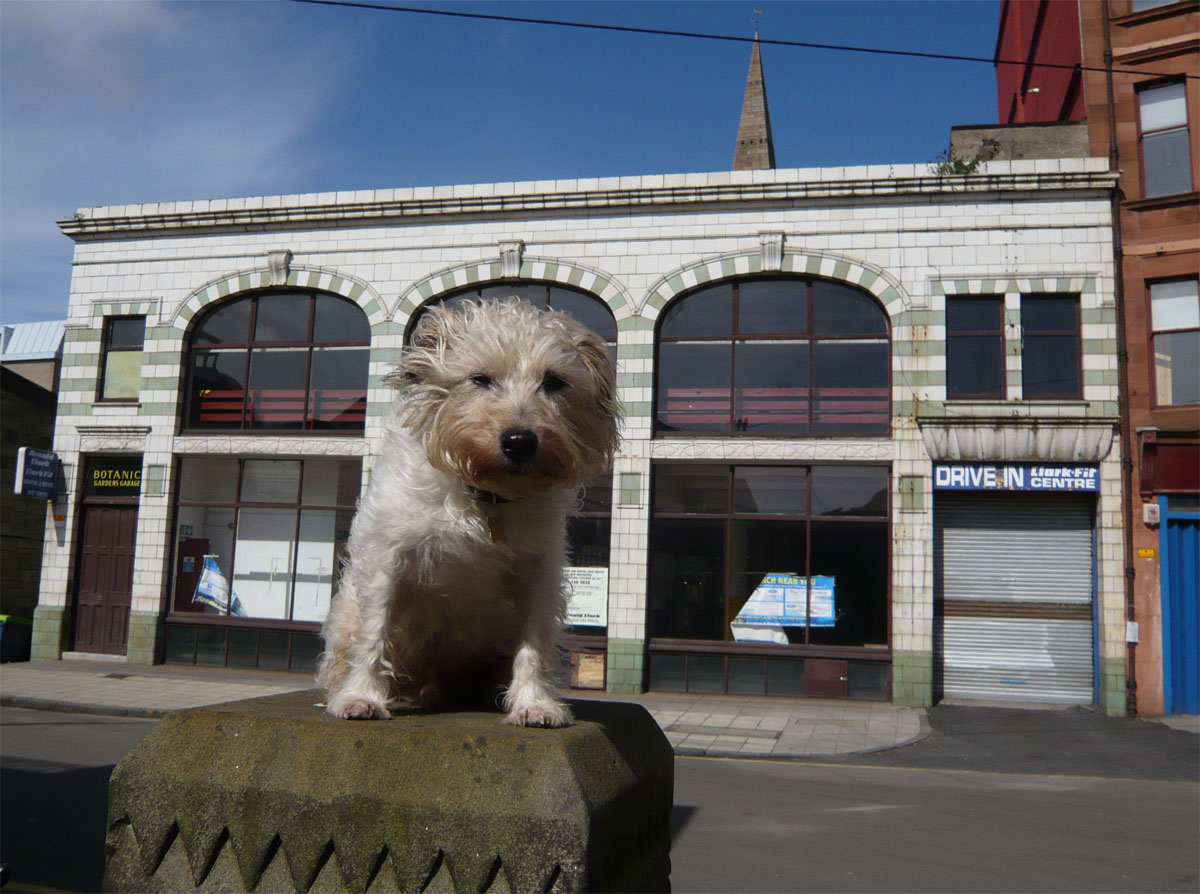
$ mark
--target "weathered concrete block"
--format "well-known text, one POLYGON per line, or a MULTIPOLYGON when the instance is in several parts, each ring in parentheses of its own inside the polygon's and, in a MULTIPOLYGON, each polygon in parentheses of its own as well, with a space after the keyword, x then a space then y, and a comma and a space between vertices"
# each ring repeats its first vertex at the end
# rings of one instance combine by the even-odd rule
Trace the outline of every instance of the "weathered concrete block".
POLYGON ((105 890, 112 891, 652 891, 669 891, 670 814, 673 792, 673 754, 661 730, 642 706, 602 701, 572 701, 578 724, 558 731, 505 726, 502 713, 403 714, 387 722, 353 722, 331 718, 315 705, 324 693, 313 690, 177 712, 164 719, 115 767, 110 784, 105 890))

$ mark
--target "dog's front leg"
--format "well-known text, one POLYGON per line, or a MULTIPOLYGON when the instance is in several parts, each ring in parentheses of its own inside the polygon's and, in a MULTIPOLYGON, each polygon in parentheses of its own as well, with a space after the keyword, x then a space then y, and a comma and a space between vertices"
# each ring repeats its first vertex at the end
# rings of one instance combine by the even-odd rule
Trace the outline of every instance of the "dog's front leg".
POLYGON ((323 629, 326 647, 318 677, 319 682, 328 688, 327 712, 334 716, 349 719, 385 719, 391 716, 387 707, 390 683, 384 663, 389 597, 393 586, 391 576, 380 567, 364 577, 361 568, 348 568, 323 629))
POLYGON ((552 662, 556 659, 562 599, 561 569, 557 566, 532 568, 532 573, 518 576, 515 605, 520 626, 520 641, 514 657, 511 683, 503 698, 504 707, 508 712, 506 723, 522 726, 557 727, 570 725, 574 722, 570 709, 558 699, 553 681, 554 675, 552 662))

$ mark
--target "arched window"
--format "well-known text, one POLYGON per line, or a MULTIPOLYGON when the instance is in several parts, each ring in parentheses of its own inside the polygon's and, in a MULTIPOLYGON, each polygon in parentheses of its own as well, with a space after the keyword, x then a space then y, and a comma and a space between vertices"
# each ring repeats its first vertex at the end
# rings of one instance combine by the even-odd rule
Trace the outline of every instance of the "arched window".
POLYGON ((424 306, 413 316, 408 332, 409 337, 426 308, 435 305, 453 306, 462 301, 495 298, 519 297, 540 309, 548 309, 565 312, 590 329, 611 345, 615 345, 617 338, 616 324, 611 312, 601 301, 589 293, 552 283, 526 281, 513 283, 489 283, 450 293, 435 300, 424 306))
POLYGON ((890 360, 888 319, 874 298, 853 287, 820 279, 773 277, 725 281, 699 289, 673 303, 662 317, 657 345, 656 432, 661 435, 888 435, 890 430, 890 360))
POLYGON ((253 293, 217 305, 196 322, 189 340, 186 377, 184 427, 191 430, 284 430, 363 431, 365 421, 370 337, 369 323, 359 307, 347 299, 321 292, 288 290, 253 293))

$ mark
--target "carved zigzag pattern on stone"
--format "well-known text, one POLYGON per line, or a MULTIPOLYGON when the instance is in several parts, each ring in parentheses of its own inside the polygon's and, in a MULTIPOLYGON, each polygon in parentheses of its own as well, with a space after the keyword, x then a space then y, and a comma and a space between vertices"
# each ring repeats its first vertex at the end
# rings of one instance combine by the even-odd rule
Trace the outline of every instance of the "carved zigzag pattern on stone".
POLYGON ((557 892, 575 888, 563 866, 520 866, 518 861, 507 862, 498 854, 451 854, 410 842, 399 856, 387 843, 365 847, 359 841, 325 842, 277 831, 261 835, 233 834, 228 826, 196 832, 181 827, 179 821, 154 825, 153 830, 135 826, 128 814, 109 824, 108 853, 138 860, 146 886, 141 890, 167 890, 190 878, 196 891, 332 891, 377 892, 408 891, 431 892, 557 892))

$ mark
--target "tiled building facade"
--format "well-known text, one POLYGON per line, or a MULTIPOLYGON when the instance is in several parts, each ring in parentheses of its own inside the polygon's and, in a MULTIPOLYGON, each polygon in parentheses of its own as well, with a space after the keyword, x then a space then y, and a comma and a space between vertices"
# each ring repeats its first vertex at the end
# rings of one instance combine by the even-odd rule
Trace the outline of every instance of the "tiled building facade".
MULTIPOLYGON (((606 688, 766 686, 773 672, 807 692, 930 704, 945 684, 951 622, 944 614, 942 531, 935 523, 935 505, 968 498, 949 494, 952 466, 967 480, 1008 466, 1094 477, 1085 502, 1091 542, 1087 697, 1115 714, 1125 711, 1123 583, 1111 205, 1112 176, 1100 160, 993 162, 972 175, 939 177, 924 166, 762 171, 388 190, 83 209, 60 226, 77 243, 55 444, 64 466, 63 523, 48 522, 41 595, 35 618, 34 657, 54 658, 66 650, 119 652, 135 663, 177 656, 182 641, 200 657, 212 629, 254 636, 259 659, 283 642, 294 668, 312 659, 317 624, 295 614, 259 624, 254 617, 201 617, 179 610, 186 512, 210 499, 185 470, 280 459, 325 470, 360 461, 363 484, 380 449, 380 419, 392 396, 383 383, 416 311, 431 301, 483 286, 545 284, 592 298, 612 315, 625 428, 612 479, 606 629, 590 641, 605 657, 606 688), (743 551, 736 504, 701 522, 724 533, 724 583, 680 583, 698 557, 662 552, 672 524, 693 525, 692 510, 669 509, 666 484, 707 469, 738 483, 773 476, 814 492, 820 478, 877 476, 886 483, 861 526, 880 545, 874 591, 851 596, 849 558, 841 556, 837 619, 831 630, 750 643, 731 634, 728 621, 743 605, 727 593, 762 527, 743 551), (234 301, 300 292, 356 305, 370 330, 365 405, 358 431, 200 430, 192 381, 200 329, 234 301), (702 413, 730 414, 749 389, 679 389, 662 339, 678 329, 687 300, 725 290, 748 306, 754 287, 782 285, 787 294, 825 290, 862 303, 883 325, 871 338, 835 333, 844 343, 887 352, 877 389, 843 389, 841 418, 877 420, 816 431, 817 386, 757 389, 776 427, 759 433, 741 417, 723 431, 702 413), (123 630, 81 634, 87 549, 83 517, 122 505, 137 513, 129 590, 123 630), (1074 309, 1074 390, 1059 398, 1031 394, 1030 307, 1058 299, 1074 309), (1003 354, 998 390, 983 397, 948 394, 947 374, 963 337, 984 337, 1003 354), (137 383, 122 399, 104 396, 122 337, 112 320, 145 318, 137 383), (947 307, 999 307, 995 338, 947 331, 947 307), (716 635, 688 634, 685 599, 716 591, 716 635), (105 497, 91 486, 127 457, 141 482, 105 497), (836 634, 858 604, 879 607, 869 634, 836 634)), ((796 509, 795 529, 845 545, 852 527, 820 528, 839 513, 796 509)), ((818 352, 825 342, 806 329, 787 350, 818 352)), ((296 513, 298 531, 308 510, 304 495, 273 511, 296 513)), ((225 570, 249 602, 254 574, 239 576, 225 570)), ((713 343, 732 353, 744 348, 736 334, 713 343)), ((805 574, 805 559, 770 571, 805 574)), ((218 650, 228 661, 236 650, 231 634, 218 650)), ((227 510, 248 513, 243 494, 227 510)))
POLYGON ((1200 130, 1197 126, 1200 5, 1193 0, 1119 0, 1064 2, 1045 0, 1003 0, 996 58, 1025 60, 1021 65, 997 65, 999 122, 1029 126, 1018 130, 1037 133, 1046 122, 1076 122, 1088 139, 1083 154, 1106 159, 1111 170, 1119 173, 1114 224, 1120 326, 1123 451, 1130 459, 1125 484, 1127 619, 1132 622, 1126 656, 1131 710, 1150 715, 1200 712, 1200 509, 1200 159, 1200 130))

